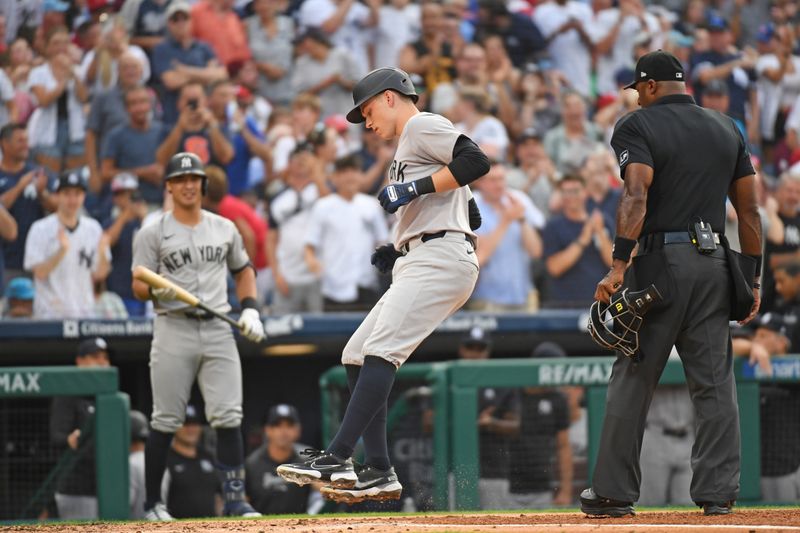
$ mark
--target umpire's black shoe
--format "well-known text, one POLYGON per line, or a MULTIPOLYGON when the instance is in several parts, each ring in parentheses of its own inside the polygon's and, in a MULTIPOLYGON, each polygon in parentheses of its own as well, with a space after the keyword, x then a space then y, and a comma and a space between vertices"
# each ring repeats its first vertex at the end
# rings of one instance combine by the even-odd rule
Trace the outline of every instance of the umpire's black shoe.
POLYGON ((353 504, 368 500, 374 500, 378 501, 399 499, 403 488, 400 483, 393 467, 385 471, 379 470, 367 464, 358 469, 358 480, 353 488, 346 489, 331 487, 322 487, 321 494, 327 499, 341 503, 353 504))
POLYGON ((632 502, 626 502, 614 500, 597 495, 591 487, 583 491, 580 496, 581 507, 581 511, 590 516, 603 517, 621 517, 629 515, 635 515, 635 513, 632 502))
POLYGON ((710 516, 727 515, 732 513, 733 501, 729 501, 725 502, 702 502, 703 511, 705 516, 710 516))
POLYGON ((358 477, 354 470, 351 459, 344 459, 323 450, 307 449, 302 452, 302 455, 307 456, 307 460, 299 463, 283 464, 277 467, 277 474, 287 481, 300 485, 306 484, 318 481, 329 482, 331 486, 338 488, 351 488, 358 482, 358 477))

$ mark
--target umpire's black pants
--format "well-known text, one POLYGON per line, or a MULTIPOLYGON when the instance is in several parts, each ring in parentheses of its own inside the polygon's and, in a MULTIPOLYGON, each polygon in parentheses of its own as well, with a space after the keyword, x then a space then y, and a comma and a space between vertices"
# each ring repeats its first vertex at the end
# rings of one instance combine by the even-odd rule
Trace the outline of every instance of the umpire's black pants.
POLYGON ((640 333, 641 361, 637 363, 621 355, 614 364, 610 380, 599 452, 592 485, 596 493, 607 498, 632 502, 638 500, 641 475, 639 460, 646 418, 652 395, 674 344, 682 360, 691 398, 695 408, 697 428, 691 463, 693 474, 690 495, 695 502, 719 502, 737 499, 740 469, 740 438, 729 324, 729 273, 724 251, 721 247, 710 255, 702 255, 690 244, 671 244, 636 257, 625 282, 639 289, 653 281, 667 295, 667 304, 653 309, 646 315, 640 333))

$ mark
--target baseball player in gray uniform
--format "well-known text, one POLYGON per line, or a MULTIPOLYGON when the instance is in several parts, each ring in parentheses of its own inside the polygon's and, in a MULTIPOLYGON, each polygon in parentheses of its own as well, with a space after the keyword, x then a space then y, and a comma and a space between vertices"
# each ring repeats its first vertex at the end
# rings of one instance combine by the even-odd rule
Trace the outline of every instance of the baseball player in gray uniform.
MULTIPOLYGON (((260 516, 245 500, 243 443, 240 426, 242 417, 242 391, 240 362, 231 327, 226 323, 177 300, 173 288, 152 289, 144 282, 134 279, 132 287, 137 299, 154 299, 156 312, 150 358, 153 399, 152 428, 145 447, 146 498, 145 507, 148 520, 172 520, 160 498, 160 487, 173 434, 183 423, 192 385, 196 377, 206 405, 206 417, 217 434, 217 465, 224 477, 225 516, 260 516)), ((234 274, 237 295, 242 307, 240 326, 243 336, 257 343, 264 339, 263 325, 257 309, 255 273, 235 224, 201 208, 201 200, 206 188, 206 178, 202 163, 196 155, 184 152, 172 157, 166 169, 166 186, 174 201, 174 210, 165 213, 155 222, 141 229, 134 239, 132 267, 142 264, 195 295, 212 308, 221 312, 229 311, 226 280, 228 269, 234 274)))
POLYGON ((371 262, 382 271, 392 270, 393 284, 371 311, 346 345, 342 358, 347 374, 351 395, 340 429, 325 451, 312 451, 305 462, 280 465, 276 471, 285 479, 300 484, 320 481, 330 483, 322 491, 327 498, 350 503, 371 499, 382 500, 399 498, 402 490, 388 456, 386 433, 387 401, 397 369, 436 327, 465 303, 473 291, 479 272, 474 246, 476 236, 473 232, 480 224, 480 215, 467 185, 489 171, 489 161, 475 143, 455 129, 451 122, 439 115, 419 112, 416 107, 417 95, 407 73, 395 68, 382 68, 371 72, 357 83, 353 91, 354 107, 346 117, 352 123, 364 122, 383 139, 399 138, 398 148, 389 172, 390 183, 377 197, 386 211, 399 214, 391 245, 377 248, 371 262), (355 470, 351 458, 356 442, 362 436, 367 460, 355 470))

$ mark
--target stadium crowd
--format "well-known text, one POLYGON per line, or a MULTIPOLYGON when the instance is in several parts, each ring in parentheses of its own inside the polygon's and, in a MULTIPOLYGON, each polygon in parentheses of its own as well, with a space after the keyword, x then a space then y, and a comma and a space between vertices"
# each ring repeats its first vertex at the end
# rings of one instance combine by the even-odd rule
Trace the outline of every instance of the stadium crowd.
MULTIPOLYGON (((736 351, 769 371, 769 357, 795 351, 800 295, 800 2, 793 0, 422 0, 196 0, 0 0, 0 283, 4 318, 121 318, 153 312, 131 293, 131 245, 137 230, 171 207, 162 183, 165 163, 177 152, 192 151, 208 165, 208 189, 203 206, 235 222, 257 271, 261 304, 273 314, 368 309, 390 280, 378 275, 368 260, 375 247, 390 241, 391 222, 374 197, 385 184, 395 148, 375 134, 345 121, 354 83, 373 67, 398 66, 410 73, 420 95, 419 108, 445 115, 492 158, 491 171, 473 186, 483 219, 477 253, 483 269, 468 308, 492 312, 533 312, 541 308, 589 307, 596 284, 610 266, 615 212, 621 184, 617 163, 607 143, 617 120, 637 107, 636 92, 621 89, 631 80, 636 59, 650 50, 667 49, 683 61, 688 88, 699 104, 731 116, 748 143, 761 182, 760 206, 766 237, 762 311, 770 312, 752 338, 740 339, 736 351)), ((268 468, 295 453, 298 415, 286 405, 267 416, 264 431, 276 445, 256 451, 247 464, 264 488, 274 480, 268 468)), ((799 477, 797 453, 764 475, 799 477)), ((559 397, 558 447, 566 451, 567 399, 559 397)), ((190 427, 175 453, 194 454, 198 433, 190 427)), ((312 509, 319 503, 306 492, 293 495, 293 504, 312 509)), ((520 493, 548 492, 550 472, 540 487, 521 487, 520 493)), ((727 235, 735 243, 735 213, 729 208, 727 235)), ((519 401, 540 402, 541 391, 527 390, 519 401)), ((765 402, 791 401, 775 392, 765 402)), ((569 494, 557 493, 557 503, 569 503, 569 494)))
POLYGON ((769 234, 764 310, 776 305, 770 255, 789 255, 800 247, 797 213, 800 184, 800 50, 797 39, 798 8, 794 0, 543 1, 447 0, 440 2, 325 0, 286 1, 178 0, 27 0, 0 2, 0 127, 0 224, 2 279, 6 315, 52 318, 141 316, 149 310, 132 296, 130 285, 131 242, 137 230, 171 205, 162 185, 164 164, 176 151, 194 151, 212 170, 205 206, 236 222, 259 273, 259 296, 274 313, 368 309, 386 283, 368 265, 372 248, 389 240, 391 223, 373 197, 384 185, 394 146, 343 119, 354 82, 371 68, 397 65, 412 74, 422 108, 446 115, 493 159, 492 171, 473 187, 484 218, 478 251, 483 269, 469 308, 490 311, 533 311, 542 307, 582 307, 591 302, 594 285, 608 267, 620 178, 608 141, 616 120, 637 107, 635 91, 623 91, 638 56, 661 47, 683 60, 689 87, 699 104, 729 114, 747 140, 763 182, 762 211, 769 234), (33 293, 33 305, 18 305, 16 296, 33 293))

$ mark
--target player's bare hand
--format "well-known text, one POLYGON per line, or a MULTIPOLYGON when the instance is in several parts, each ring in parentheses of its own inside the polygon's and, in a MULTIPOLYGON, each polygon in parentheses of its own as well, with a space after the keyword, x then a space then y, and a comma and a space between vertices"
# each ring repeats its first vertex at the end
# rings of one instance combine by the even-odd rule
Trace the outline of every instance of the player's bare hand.
POLYGON ((60 247, 65 251, 69 249, 70 245, 70 241, 68 236, 64 228, 65 227, 59 227, 58 235, 58 239, 60 247))
POLYGON ((252 342, 258 343, 265 339, 265 335, 263 323, 257 310, 250 308, 242 310, 239 321, 239 325, 242 335, 252 342))
POLYGON ((756 288, 753 288, 754 302, 751 308, 750 314, 745 319, 738 322, 740 325, 744 325, 752 321, 756 316, 758 312, 760 305, 761 298, 760 295, 760 290, 756 288))
POLYGON ((67 443, 69 447, 73 450, 77 450, 81 433, 80 429, 75 429, 68 435, 67 439, 67 443))
POLYGON ((480 412, 478 420, 478 427, 486 429, 491 425, 493 419, 493 415, 495 408, 494 406, 490 406, 480 412))
POLYGON ((177 297, 177 293, 174 287, 166 287, 162 288, 151 288, 150 292, 152 296, 156 299, 160 301, 174 301, 177 297))
POLYGON ((769 351, 760 343, 755 342, 752 344, 749 361, 750 365, 758 364, 759 368, 768 376, 772 376, 772 368, 769 351))
POLYGON ((605 303, 609 302, 611 296, 617 292, 622 285, 625 271, 624 268, 614 266, 598 284, 595 292, 594 299, 605 303))

